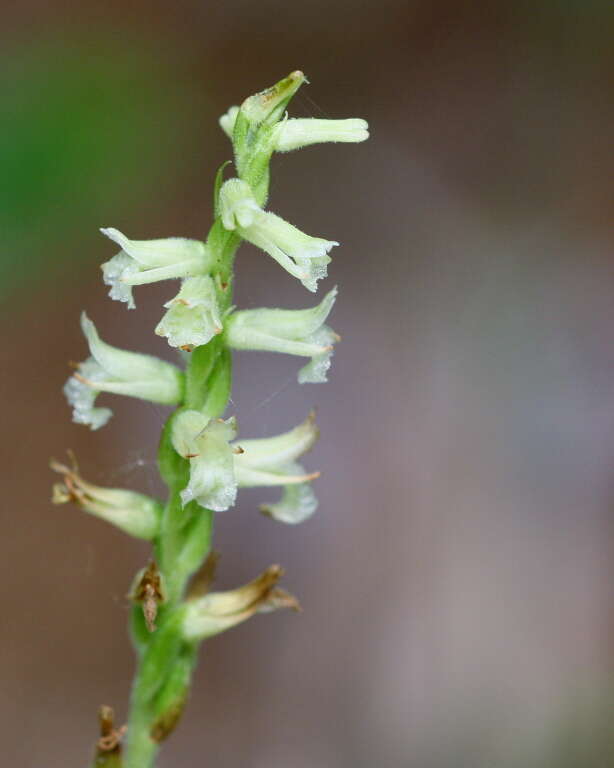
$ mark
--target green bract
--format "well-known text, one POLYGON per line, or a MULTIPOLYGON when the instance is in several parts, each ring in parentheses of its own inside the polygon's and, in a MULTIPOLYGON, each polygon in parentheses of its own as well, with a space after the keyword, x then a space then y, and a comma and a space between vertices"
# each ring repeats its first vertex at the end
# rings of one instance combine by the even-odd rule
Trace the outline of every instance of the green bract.
POLYGON ((101 266, 110 297, 135 308, 132 287, 169 279, 181 279, 179 290, 170 291, 154 333, 179 350, 183 369, 155 357, 119 349, 103 342, 85 313, 80 320, 91 354, 77 368, 64 387, 75 422, 97 429, 109 421, 111 410, 94 406, 99 393, 110 392, 177 407, 165 423, 159 444, 158 466, 169 495, 164 505, 134 490, 98 487, 82 479, 76 468, 53 462, 51 467, 63 477, 54 487, 54 502, 72 502, 131 536, 152 542, 152 557, 140 567, 131 589, 131 634, 138 661, 123 752, 117 742, 122 734, 112 730, 99 741, 94 765, 101 766, 109 755, 120 768, 153 768, 159 747, 176 726, 187 699, 200 642, 253 616, 282 608, 299 608, 296 599, 276 586, 283 570, 273 565, 252 582, 233 590, 209 593, 214 561, 211 545, 215 514, 233 507, 240 487, 281 488, 280 499, 259 506, 264 514, 282 523, 297 524, 309 518, 319 506, 310 484, 320 473, 307 471, 297 460, 312 448, 319 435, 313 414, 292 430, 270 438, 238 440, 236 419, 225 414, 231 399, 233 350, 257 350, 295 355, 306 359, 298 374, 299 383, 325 381, 337 335, 326 323, 337 296, 337 288, 330 289, 318 305, 305 309, 264 308, 244 309, 233 306, 235 254, 243 239, 260 248, 313 293, 326 274, 335 241, 308 235, 266 208, 269 188, 269 164, 273 154, 325 142, 359 143, 368 137, 368 124, 362 119, 330 120, 289 118, 286 111, 294 94, 307 79, 297 70, 271 87, 250 96, 219 119, 221 127, 232 140, 234 160, 231 179, 223 180, 228 162, 220 166, 213 185, 213 223, 204 241, 181 238, 131 240, 114 228, 101 229, 121 250, 101 266))

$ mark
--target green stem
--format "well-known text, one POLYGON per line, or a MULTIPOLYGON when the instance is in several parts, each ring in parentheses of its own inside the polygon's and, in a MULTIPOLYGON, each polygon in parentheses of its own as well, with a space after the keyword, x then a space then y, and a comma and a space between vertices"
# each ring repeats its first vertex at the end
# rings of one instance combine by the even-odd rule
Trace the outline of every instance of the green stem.
MULTIPOLYGON (((159 537, 153 544, 169 597, 157 619, 157 630, 149 636, 144 629, 142 616, 136 610, 133 616, 133 640, 138 659, 131 699, 124 763, 125 768, 153 768, 162 739, 169 735, 181 715, 197 660, 197 649, 182 641, 180 631, 181 605, 189 580, 202 564, 211 550, 214 514, 192 502, 183 507, 179 493, 188 485, 189 463, 175 452, 170 439, 173 418, 181 408, 199 409, 212 418, 222 416, 230 398, 232 374, 230 353, 219 338, 192 352, 186 371, 186 389, 184 402, 170 417, 163 430, 159 453, 160 473, 169 488, 169 499, 163 512, 159 537)), ((232 304, 233 260, 241 239, 225 230, 217 219, 209 233, 208 246, 216 257, 216 279, 218 287, 218 301, 223 312, 232 304)))

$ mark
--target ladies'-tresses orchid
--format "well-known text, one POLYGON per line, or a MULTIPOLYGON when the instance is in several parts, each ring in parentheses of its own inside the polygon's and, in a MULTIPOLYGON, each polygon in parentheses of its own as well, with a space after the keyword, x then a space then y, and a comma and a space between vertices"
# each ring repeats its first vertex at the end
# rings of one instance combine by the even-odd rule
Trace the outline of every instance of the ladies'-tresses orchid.
POLYGON ((83 315, 82 326, 90 347, 90 357, 80 364, 64 388, 76 421, 96 429, 107 422, 112 411, 94 406, 99 392, 119 393, 177 407, 163 427, 158 454, 159 472, 169 491, 165 505, 129 490, 99 488, 83 480, 75 466, 51 465, 62 477, 53 489, 55 503, 70 501, 132 535, 151 541, 153 558, 137 575, 131 594, 131 635, 138 659, 124 745, 118 731, 108 749, 106 736, 97 743, 96 762, 119 759, 126 768, 154 768, 160 746, 176 726, 189 693, 200 642, 259 613, 284 607, 299 608, 295 599, 276 585, 282 570, 274 565, 249 584, 228 592, 208 592, 212 577, 212 537, 215 515, 234 504, 239 488, 280 486, 279 499, 259 507, 264 514, 286 523, 299 523, 314 513, 318 504, 310 485, 319 473, 308 473, 298 462, 319 436, 313 417, 283 435, 237 442, 235 418, 221 419, 231 402, 233 349, 255 349, 304 356, 298 381, 324 381, 337 337, 326 323, 337 293, 333 288, 318 306, 297 311, 274 308, 234 311, 235 255, 243 239, 262 249, 313 292, 326 273, 334 241, 308 236, 267 209, 270 181, 270 161, 274 154, 322 142, 361 142, 369 136, 364 120, 288 119, 287 110, 292 97, 308 79, 297 69, 275 84, 246 98, 219 121, 232 140, 234 178, 224 182, 224 164, 217 173, 213 187, 213 223, 203 242, 178 238, 134 242, 113 228, 101 231, 119 246, 102 270, 109 295, 134 309, 133 286, 174 278, 181 280, 155 332, 183 351, 184 371, 159 359, 114 348, 101 341, 92 323, 83 315))
POLYGON ((318 280, 326 277, 328 264, 331 260, 327 254, 339 242, 308 236, 275 214, 263 210, 258 204, 248 184, 240 179, 230 179, 224 183, 220 190, 219 201, 220 212, 224 228, 231 231, 236 230, 241 237, 268 253, 288 272, 299 279, 308 290, 315 292, 318 280))
POLYGON ((183 386, 183 374, 176 366, 148 355, 121 350, 105 343, 100 338, 92 321, 83 313, 81 317, 81 327, 89 346, 91 356, 78 365, 77 369, 65 384, 64 391, 69 403, 73 408, 73 422, 87 424, 94 430, 105 426, 113 412, 107 408, 95 408, 94 404, 98 394, 102 392, 121 394, 167 405, 176 405, 181 401, 183 386))
MULTIPOLYGON (((359 143, 369 138, 368 125, 366 121, 362 119, 354 118, 335 120, 307 118, 284 119, 275 126, 272 142, 276 151, 285 152, 297 149, 318 143, 340 142, 345 143, 359 143)), ((232 139, 235 124, 240 108, 233 105, 219 120, 220 126, 227 136, 232 139)))
POLYGON ((225 338, 228 345, 233 348, 243 350, 262 350, 310 357, 311 361, 298 372, 298 383, 317 382, 325 382, 334 343, 340 339, 329 327, 324 324, 335 302, 337 291, 336 286, 324 298, 320 304, 313 308, 301 310, 261 309, 237 311, 230 315, 225 324, 225 338))
POLYGON ((297 458, 311 449, 319 434, 313 413, 301 424, 288 432, 275 437, 230 443, 236 435, 236 420, 209 419, 200 412, 191 410, 180 413, 173 422, 172 439, 176 451, 190 462, 190 476, 188 485, 180 494, 184 504, 195 499, 201 507, 223 512, 234 504, 238 487, 282 486, 286 489, 281 502, 264 506, 262 510, 271 517, 286 522, 297 523, 309 517, 317 507, 317 502, 308 483, 319 476, 318 472, 309 474, 295 462, 297 458))
POLYGON ((156 334, 167 337, 169 345, 176 347, 186 349, 207 344, 217 334, 222 333, 222 321, 216 295, 216 288, 213 280, 209 275, 188 278, 184 280, 178 295, 164 305, 167 311, 155 330, 156 334))
POLYGON ((300 606, 295 597, 276 585, 283 574, 283 570, 277 564, 268 568, 258 577, 242 587, 232 590, 220 592, 214 592, 189 600, 186 606, 182 624, 182 632, 184 639, 190 642, 204 639, 220 633, 246 620, 257 613, 264 613, 286 608, 300 611, 300 606))
POLYGON ((52 500, 54 504, 74 502, 85 511, 110 523, 132 536, 148 540, 152 539, 157 535, 162 507, 157 501, 140 493, 128 490, 95 486, 82 478, 75 463, 71 468, 52 459, 50 466, 52 470, 62 475, 62 482, 54 485, 52 500))
POLYGON ((113 299, 126 302, 129 309, 135 309, 135 304, 131 287, 168 279, 189 277, 207 273, 214 260, 204 244, 200 241, 177 237, 144 241, 130 240, 115 228, 101 228, 101 232, 120 246, 121 251, 102 265, 104 283, 110 286, 109 296, 113 299))

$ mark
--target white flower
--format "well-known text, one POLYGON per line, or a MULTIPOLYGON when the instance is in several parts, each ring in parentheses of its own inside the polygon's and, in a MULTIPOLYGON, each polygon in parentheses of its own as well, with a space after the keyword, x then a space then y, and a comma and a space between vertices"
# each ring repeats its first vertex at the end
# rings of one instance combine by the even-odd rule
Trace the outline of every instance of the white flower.
POLYGON ((268 253, 288 272, 299 279, 308 290, 315 292, 318 280, 326 277, 328 264, 331 260, 327 254, 338 242, 309 236, 274 214, 263 210, 259 207, 248 184, 240 179, 232 179, 225 182, 220 191, 220 210, 223 226, 228 230, 236 230, 240 236, 268 253))
POLYGON ((220 633, 244 621, 257 613, 264 613, 284 608, 300 610, 298 602, 293 596, 276 586, 284 571, 278 566, 274 565, 270 567, 254 580, 239 588, 227 591, 210 593, 187 601, 182 624, 183 638, 189 642, 199 641, 220 633))
POLYGON ((101 340, 91 320, 83 313, 81 317, 81 326, 89 345, 91 357, 78 365, 76 372, 69 378, 63 390, 73 410, 73 422, 90 425, 91 429, 97 429, 107 423, 112 414, 110 409, 93 407, 97 396, 101 392, 121 394, 167 405, 177 405, 181 400, 183 385, 183 375, 177 367, 152 356, 122 350, 111 346, 101 340))
POLYGON ((188 486, 181 492, 181 498, 184 505, 194 500, 202 507, 216 511, 224 511, 234 504, 237 491, 237 484, 234 473, 233 450, 229 443, 236 435, 236 423, 234 417, 224 421, 220 419, 209 419, 197 410, 187 410, 178 414, 173 422, 171 436, 173 445, 176 451, 190 462, 190 474, 188 486))
MULTIPOLYGON (((275 151, 284 152, 290 151, 318 143, 340 142, 345 143, 359 143, 369 138, 368 124, 365 120, 356 118, 334 120, 330 119, 302 118, 283 119, 275 126, 273 143, 275 151)), ((232 140, 235 123, 239 112, 239 106, 231 106, 228 110, 219 120, 220 126, 227 136, 232 140)))
POLYGON ((136 308, 131 291, 133 286, 156 282, 167 279, 188 277, 207 273, 212 264, 212 258, 204 243, 184 238, 171 238, 141 241, 131 240, 114 228, 101 228, 101 232, 120 246, 122 250, 102 266, 104 283, 110 286, 109 296, 113 299, 126 302, 130 309, 136 308))
POLYGON ((303 423, 286 433, 270 438, 240 441, 242 452, 234 457, 235 475, 239 487, 284 486, 284 493, 280 502, 263 505, 261 511, 277 520, 288 523, 299 523, 311 516, 317 508, 317 501, 309 485, 310 481, 318 477, 320 472, 308 473, 296 462, 297 458, 311 449, 320 434, 312 413, 303 423))
POLYGON ((57 504, 73 502, 79 505, 83 510, 112 524, 132 536, 148 540, 154 539, 158 531, 161 508, 160 504, 146 495, 129 490, 99 487, 87 482, 79 476, 77 466, 69 467, 54 460, 50 463, 51 469, 63 476, 63 482, 53 486, 53 503, 57 504))
POLYGON ((337 142, 352 143, 361 142, 369 138, 368 125, 365 120, 355 118, 351 119, 332 120, 309 118, 291 119, 280 122, 276 128, 275 149, 281 152, 286 152, 317 143, 337 142))
POLYGON ((315 308, 301 310, 261 309, 236 311, 226 320, 225 337, 229 347, 245 350, 262 350, 310 357, 311 361, 299 371, 298 378, 300 383, 326 381, 326 376, 333 350, 333 344, 340 338, 324 323, 334 304, 338 290, 334 287, 315 308))
POLYGON ((172 346, 180 348, 190 348, 207 344, 214 335, 221 333, 222 329, 222 321, 218 305, 215 286, 213 280, 210 276, 190 277, 183 281, 180 291, 176 296, 164 305, 168 309, 155 330, 156 334, 167 337, 168 343, 172 346))

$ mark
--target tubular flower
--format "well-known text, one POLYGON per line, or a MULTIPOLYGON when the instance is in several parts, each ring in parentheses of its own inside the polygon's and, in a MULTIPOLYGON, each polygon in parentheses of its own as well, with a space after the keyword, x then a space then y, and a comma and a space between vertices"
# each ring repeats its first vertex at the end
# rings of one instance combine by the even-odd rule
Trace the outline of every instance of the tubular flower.
MULTIPOLYGON (((343 143, 359 143, 369 138, 368 125, 365 120, 356 118, 334 120, 309 118, 282 119, 275 128, 273 141, 275 151, 286 152, 318 143, 338 142, 343 143)), ((227 136, 232 139, 234 128, 239 111, 239 106, 231 106, 228 110, 219 120, 220 126, 227 136)))
POLYGON ((52 500, 54 504, 74 502, 85 511, 106 521, 134 537, 150 540, 157 536, 161 506, 158 502, 143 494, 128 490, 99 487, 85 481, 79 474, 76 465, 69 467, 52 459, 50 465, 52 470, 62 475, 62 482, 54 485, 52 500))
POLYGON ((156 282, 167 279, 188 277, 207 273, 212 264, 212 257, 203 242, 184 238, 171 238, 141 241, 131 240, 114 228, 101 228, 101 232, 120 246, 121 251, 108 261, 101 265, 105 284, 110 286, 109 296, 113 299, 126 302, 129 309, 134 309, 135 305, 132 293, 132 286, 156 282))
POLYGON ((339 338, 329 327, 324 324, 334 304, 338 291, 334 287, 315 308, 300 310, 262 309, 236 311, 226 320, 225 337, 228 345, 235 349, 248 350, 262 350, 296 355, 311 358, 310 362, 301 369, 298 374, 299 383, 326 381, 334 344, 339 338))
POLYGON ((311 516, 317 508, 317 502, 309 483, 319 476, 319 472, 307 473, 295 460, 313 447, 319 435, 319 431, 315 423, 315 417, 312 412, 303 423, 286 433, 270 438, 241 441, 240 446, 242 452, 234 456, 234 468, 238 487, 284 486, 284 493, 280 502, 264 505, 260 508, 264 513, 277 520, 288 523, 299 523, 311 516))
POLYGON ((91 356, 77 366, 77 370, 66 382, 64 392, 69 403, 73 408, 73 422, 90 425, 91 429, 97 429, 106 424, 112 414, 110 409, 93 407, 97 396, 101 392, 121 394, 167 405, 176 405, 181 401, 183 386, 183 375, 177 367, 152 356, 122 350, 107 344, 101 340, 92 321, 83 313, 81 317, 81 327, 89 346, 91 356))
POLYGON ((182 623, 182 635, 187 642, 199 641, 220 633, 244 621, 257 613, 268 612, 285 608, 300 610, 299 604, 295 597, 276 586, 283 573, 281 566, 274 565, 265 570, 258 578, 239 588, 230 591, 214 592, 188 601, 182 623))
POLYGON ((167 337, 169 345, 180 348, 190 348, 207 344, 213 336, 222 332, 222 321, 218 305, 215 286, 212 278, 208 275, 188 278, 183 281, 180 291, 176 296, 164 305, 167 311, 155 329, 157 335, 167 337))
POLYGON ((209 419, 197 410, 186 410, 177 415, 173 423, 171 437, 174 448, 180 455, 189 460, 190 466, 190 474, 188 486, 181 492, 181 499, 184 505, 193 500, 203 507, 216 511, 224 511, 234 504, 237 491, 237 484, 234 471, 233 450, 229 443, 236 435, 236 422, 233 417, 225 421, 221 419, 209 419))
POLYGON ((268 253, 288 272, 299 279, 308 290, 315 292, 318 280, 326 277, 328 264, 331 260, 327 254, 338 242, 310 236, 305 234, 273 213, 262 210, 258 205, 248 184, 240 179, 230 179, 224 183, 220 191, 219 203, 223 226, 228 230, 236 230, 240 236, 268 253))

